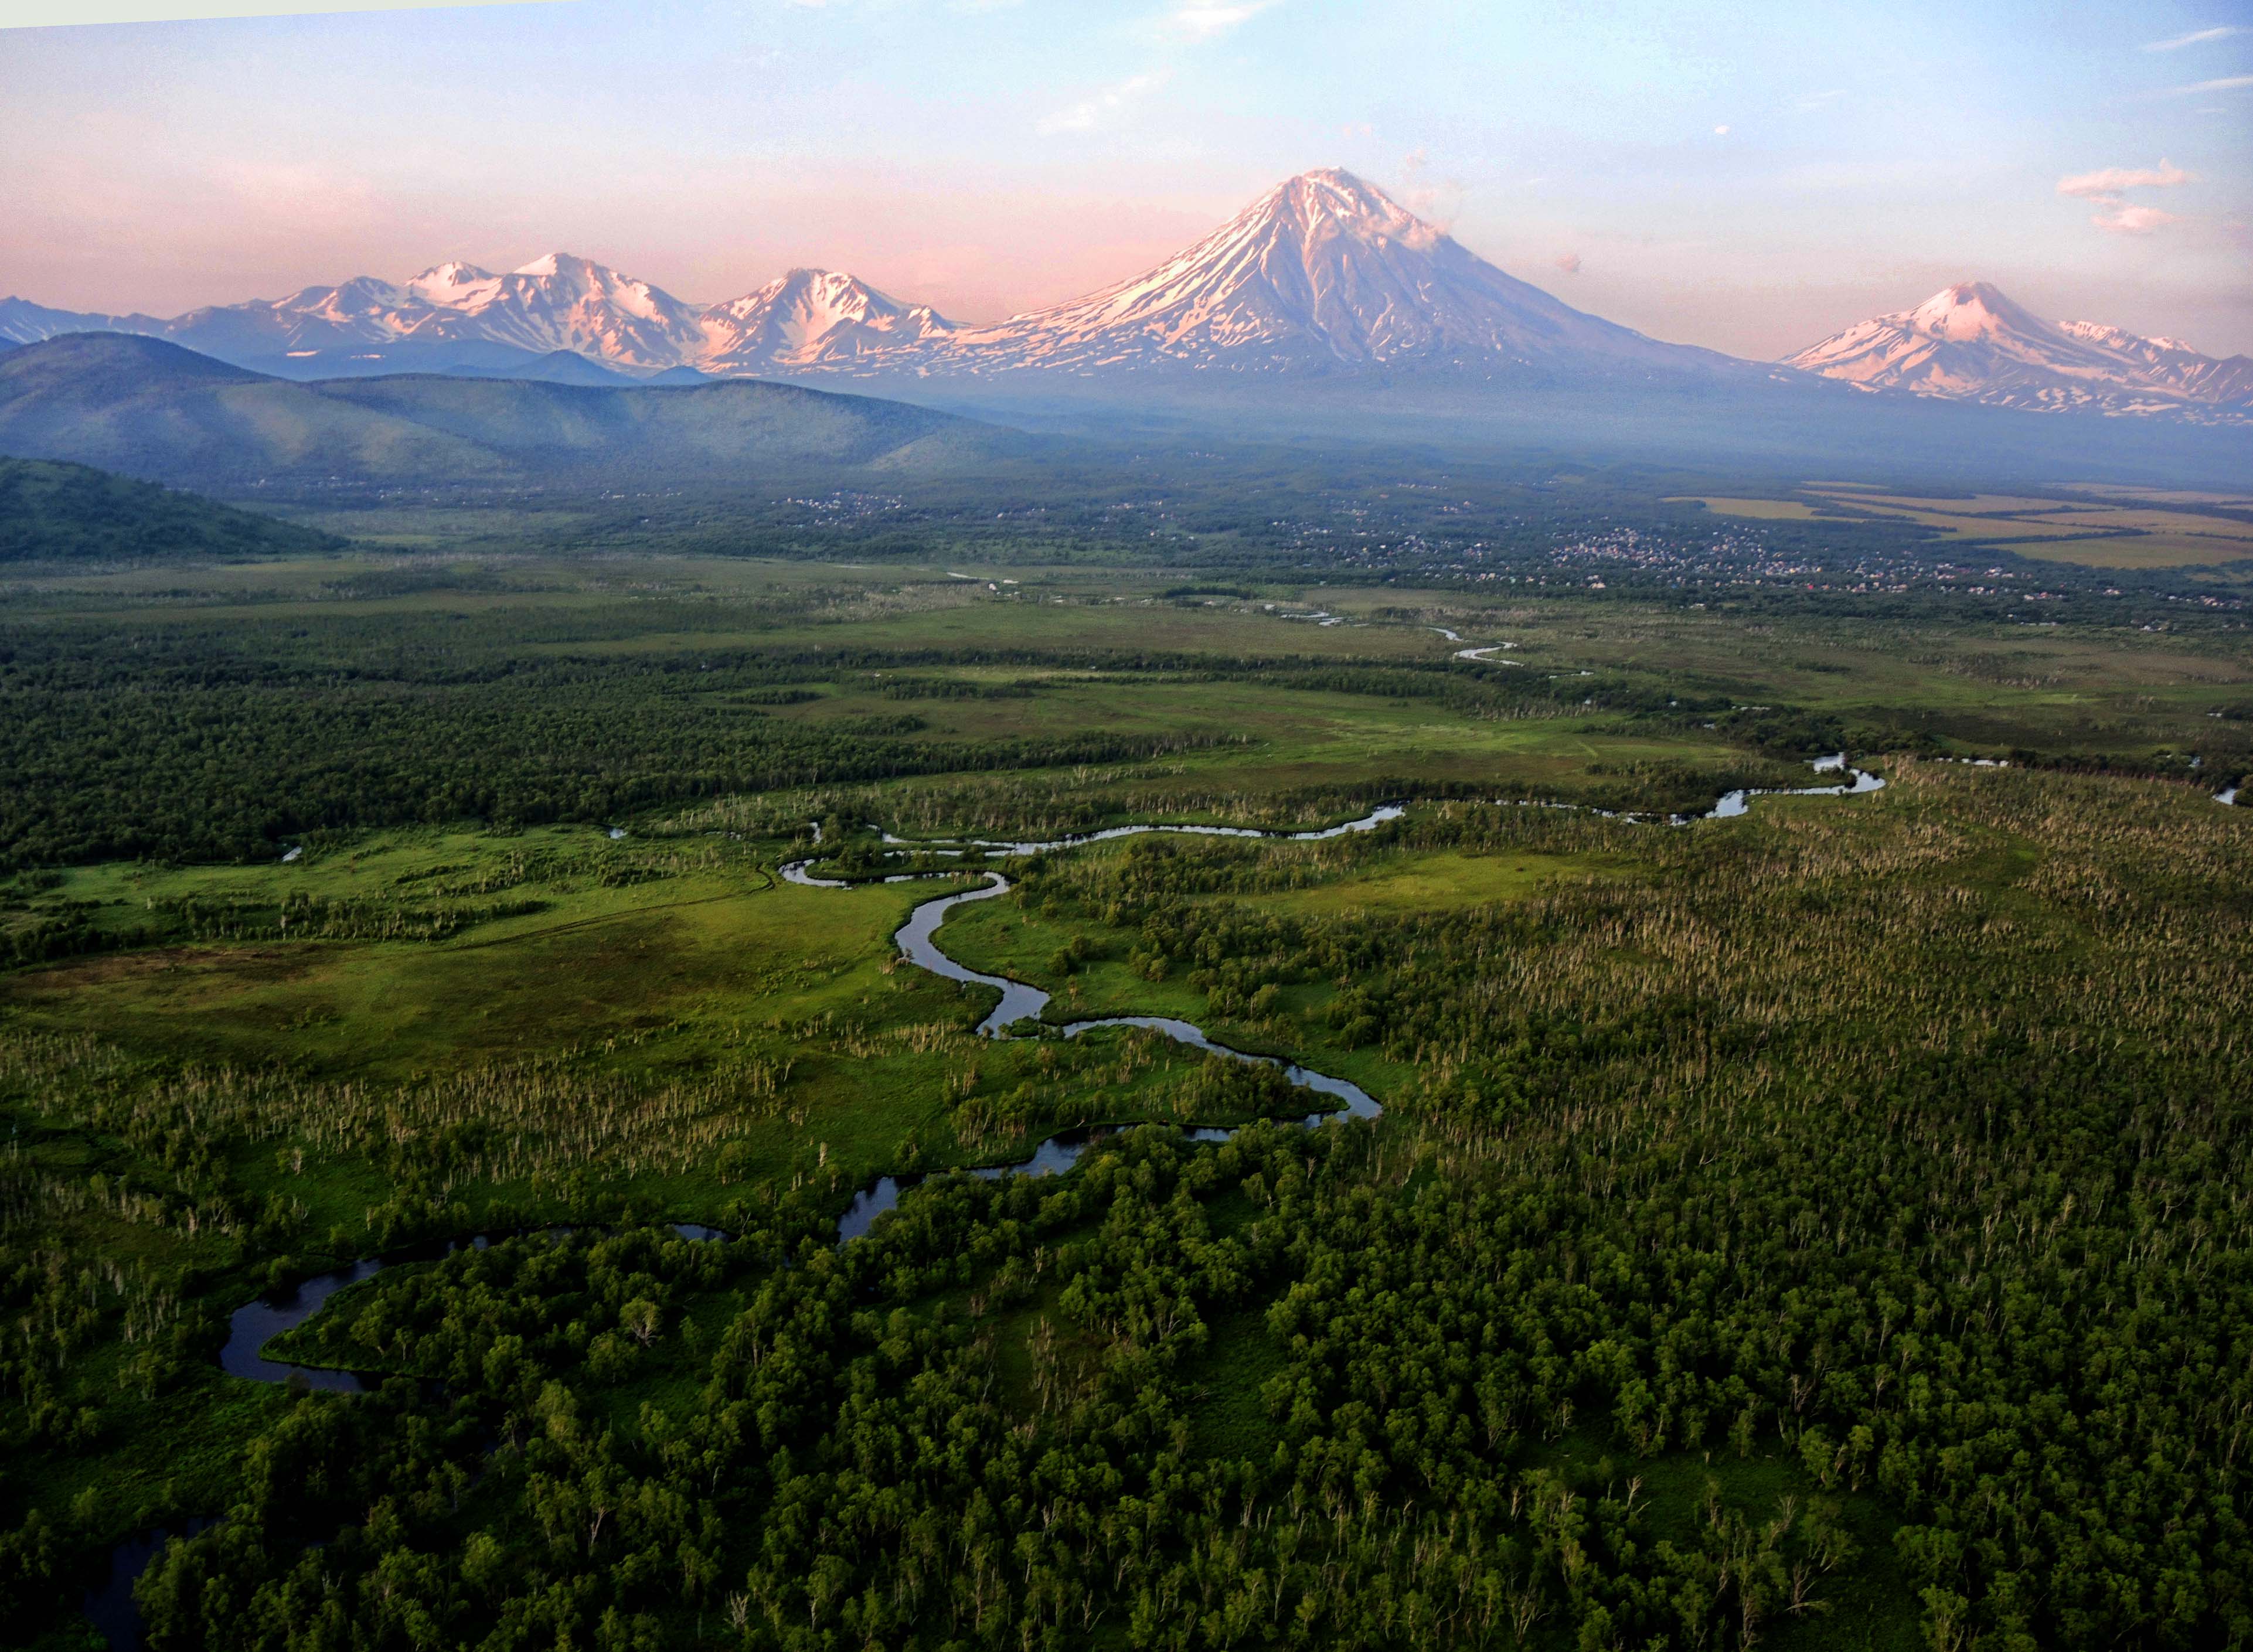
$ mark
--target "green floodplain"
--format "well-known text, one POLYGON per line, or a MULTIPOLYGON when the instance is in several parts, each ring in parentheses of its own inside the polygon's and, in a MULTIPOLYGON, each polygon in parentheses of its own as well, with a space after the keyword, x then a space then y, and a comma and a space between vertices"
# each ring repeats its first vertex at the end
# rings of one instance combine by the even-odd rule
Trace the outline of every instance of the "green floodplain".
POLYGON ((0 1586, 31 1644, 81 1647, 118 1543, 173 1532, 129 1596, 154 1648, 2212 1647, 2253 1637, 2246 1430, 2252 1425, 2253 819, 2214 796, 2253 770, 2253 656, 2238 606, 2082 589, 2049 603, 1635 585, 1341 582, 1242 566, 1211 582, 1126 562, 448 554, 370 540, 292 560, 15 573, 4 601, 0 973, 0 1586), (949 915, 938 940, 955 960, 1051 993, 1045 1023, 979 1037, 994 996, 903 963, 891 938, 914 905, 971 881, 912 840, 1050 837, 1144 821, 1307 831, 1392 803, 1399 820, 1320 841, 1152 833, 1010 860, 1008 894, 949 915), (364 1379, 357 1394, 222 1371, 230 1315, 267 1291, 392 1254, 265 1352, 364 1379), (1278 1073, 1127 1028, 1058 1036, 1064 1021, 1160 1014, 1363 1086, 1383 1119, 1302 1127, 1315 1099, 1278 1073), (1817 784, 1809 760, 1841 750, 1886 784, 1857 796, 1756 796, 1740 815, 1698 819, 1724 791, 1817 784), (1098 1140, 1067 1175, 975 1178, 1065 1131, 1098 1140), (885 1175, 917 1176, 861 1238, 835 1243, 854 1195, 885 1175))

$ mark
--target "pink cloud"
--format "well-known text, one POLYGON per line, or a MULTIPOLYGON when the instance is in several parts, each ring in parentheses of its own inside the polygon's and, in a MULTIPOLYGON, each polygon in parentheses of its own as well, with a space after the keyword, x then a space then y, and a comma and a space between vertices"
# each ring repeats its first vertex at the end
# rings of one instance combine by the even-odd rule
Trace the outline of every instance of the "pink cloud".
POLYGON ((1566 252, 1557 256, 1553 261, 1557 268, 1569 275, 1578 275, 1582 269, 1582 258, 1577 252, 1566 252))
POLYGON ((2181 216, 2148 206, 2123 205, 2114 206, 2093 217, 2090 221, 2101 230, 2112 234, 2130 235, 2149 234, 2166 226, 2184 221, 2181 216))
POLYGON ((2128 189, 2149 187, 2172 187, 2193 181, 2194 176, 2162 159, 2156 170, 2114 167, 2061 178, 2057 186, 2059 195, 2102 201, 2111 200, 2128 189))

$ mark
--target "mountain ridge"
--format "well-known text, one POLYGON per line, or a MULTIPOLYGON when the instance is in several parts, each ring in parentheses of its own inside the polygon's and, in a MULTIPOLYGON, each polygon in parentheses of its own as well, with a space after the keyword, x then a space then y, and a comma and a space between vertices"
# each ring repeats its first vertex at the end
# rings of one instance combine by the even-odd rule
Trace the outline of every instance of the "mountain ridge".
POLYGON ((258 374, 157 339, 113 333, 63 335, 0 353, 0 453, 87 464, 169 484, 233 489, 359 487, 434 478, 452 484, 521 486, 581 471, 680 477, 727 485, 763 484, 771 477, 987 465, 1013 457, 1028 438, 1000 426, 896 401, 745 378, 672 387, 410 373, 304 382, 258 374))

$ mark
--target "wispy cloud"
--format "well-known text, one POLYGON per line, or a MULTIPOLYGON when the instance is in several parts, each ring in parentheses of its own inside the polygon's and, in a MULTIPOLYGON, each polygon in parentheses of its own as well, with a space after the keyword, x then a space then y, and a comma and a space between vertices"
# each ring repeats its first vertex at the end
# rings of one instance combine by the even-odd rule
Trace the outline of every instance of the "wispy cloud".
POLYGON ((1133 75, 1087 98, 1040 119, 1036 129, 1045 136, 1092 130, 1140 97, 1163 85, 1167 78, 1165 72, 1133 75))
POLYGON ((2240 75, 2201 81, 2173 88, 2174 95, 2190 95, 2238 89, 2253 86, 2253 75, 2240 75))
POLYGON ((2174 187, 2194 180, 2194 175, 2162 158, 2156 168, 2110 167, 2061 178, 2055 189, 2059 196, 2088 201, 2101 208, 2089 220, 2099 231, 2121 235, 2145 235, 2184 220, 2180 216, 2152 206, 2129 204, 2124 193, 2131 190, 2174 187))
POLYGON ((2153 207, 2123 204, 2113 206, 2094 216, 2091 221, 2097 228, 2110 234, 2127 235, 2146 235, 2167 226, 2185 221, 2180 216, 2153 207))
POLYGON ((2193 176, 2163 158, 2157 168, 2108 168, 2061 178, 2055 188, 2059 195, 2102 201, 2116 199, 2125 190, 2145 187, 2173 187, 2193 180, 2193 176))
POLYGON ((2194 31, 2166 39, 2147 43, 2140 48, 2146 52, 2169 52, 2229 38, 2246 31, 2238 25, 2223 25, 2194 31))
POLYGON ((2184 220, 2180 216, 2152 206, 2131 205, 2124 197, 2129 190, 2175 187, 2194 180, 2194 175, 2162 158, 2156 168, 2110 167, 2061 178, 2055 189, 2059 196, 2088 201, 2101 208, 2089 221, 2103 233, 2126 235, 2145 235, 2184 220))
MULTIPOLYGON (((1197 46, 1224 37, 1255 16, 1282 3, 1284 0, 1176 0, 1155 20, 1155 35, 1177 45, 1197 46)), ((1173 71, 1163 65, 1154 70, 1129 76, 1077 102, 1040 118, 1036 129, 1044 136, 1093 130, 1136 101, 1167 83, 1173 71)))
POLYGON ((1170 10, 1163 21, 1164 31, 1174 38, 1196 44, 1227 34, 1259 14, 1281 3, 1281 0, 1237 0, 1232 3, 1216 3, 1210 0, 1183 0, 1170 10))
POLYGON ((1848 95, 1847 88, 1839 87, 1803 94, 1796 101, 1796 108, 1801 112, 1815 112, 1848 95))

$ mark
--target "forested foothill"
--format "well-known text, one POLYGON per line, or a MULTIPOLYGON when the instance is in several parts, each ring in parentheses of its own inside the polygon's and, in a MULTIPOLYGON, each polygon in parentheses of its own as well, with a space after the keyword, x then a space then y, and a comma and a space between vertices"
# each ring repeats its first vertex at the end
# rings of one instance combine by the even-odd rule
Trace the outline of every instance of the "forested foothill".
MULTIPOLYGON (((0 474, 0 507, 83 524, 10 554, 0 636, 0 1605, 13 1642, 188 1649, 1931 1648, 1932 1652, 2253 1642, 2253 854, 2233 787, 2253 774, 2245 576, 2225 526, 2090 522, 2070 490, 1901 505, 1790 478, 1530 471, 1419 491, 1368 455, 1296 471, 1173 455, 1140 491, 988 493, 951 482, 716 497, 276 498, 248 533, 230 507, 172 540, 101 524, 200 503, 55 466, 0 474), (998 993, 917 968, 893 938, 911 910, 994 868, 1011 887, 945 918, 945 955, 1050 995, 1006 1038, 977 1032, 998 993), (1382 1116, 1352 1119, 1272 1065, 1211 1055, 1110 1016, 1163 1017, 1366 1091, 1382 1116), (1309 833, 1361 819, 1337 836, 1078 835, 1140 823, 1309 833), (1057 1175, 983 1175, 1058 1144, 1079 1155, 1057 1175), (2039 554, 2162 537, 2117 566, 2039 554), (1050 845, 988 863, 976 839, 1050 845)), ((2253 525, 2229 499, 2138 507, 2253 525)))

